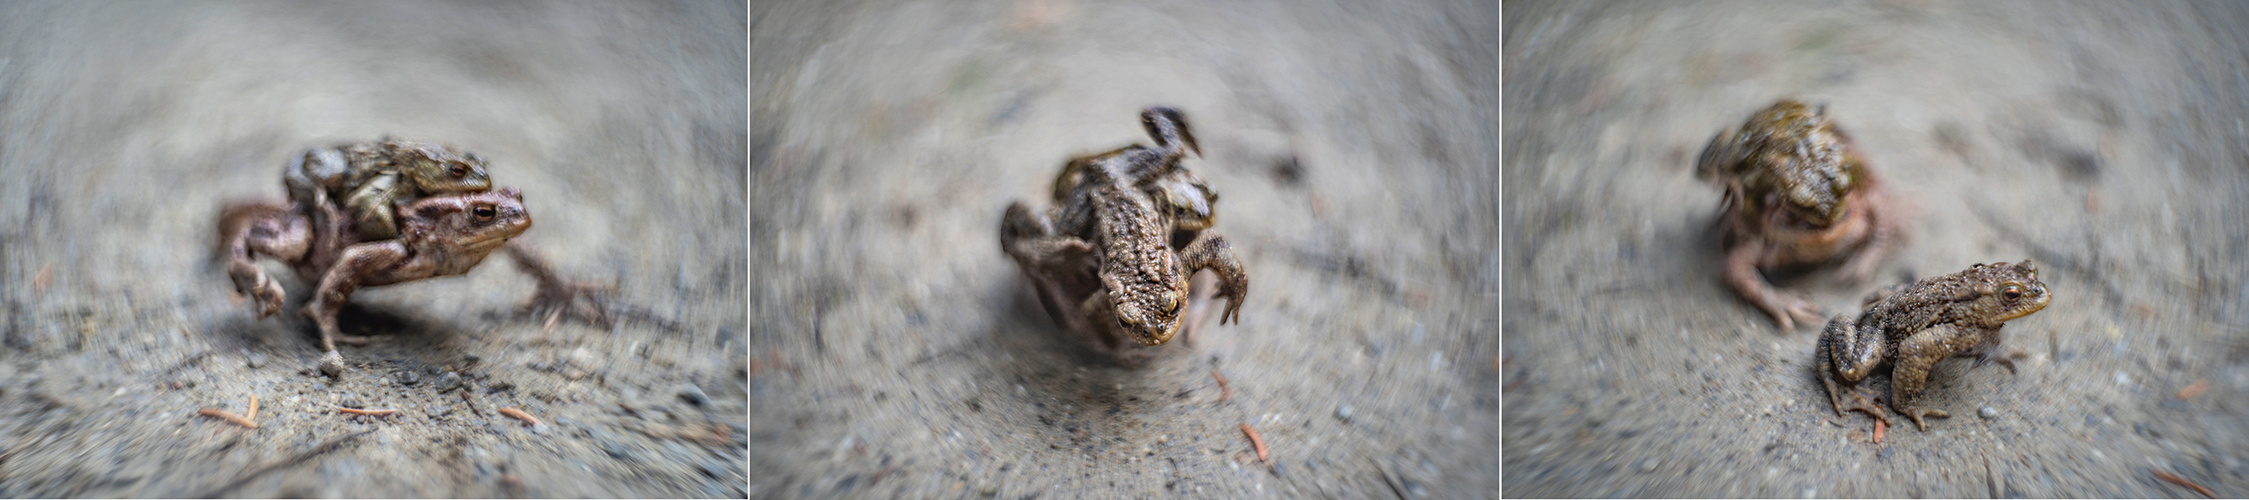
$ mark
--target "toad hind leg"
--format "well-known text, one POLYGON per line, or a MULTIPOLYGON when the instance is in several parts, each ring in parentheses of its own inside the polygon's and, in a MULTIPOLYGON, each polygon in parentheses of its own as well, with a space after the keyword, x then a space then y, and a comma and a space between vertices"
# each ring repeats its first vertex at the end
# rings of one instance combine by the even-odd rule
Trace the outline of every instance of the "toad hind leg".
POLYGON ((219 222, 222 246, 227 262, 227 270, 237 291, 250 297, 259 310, 259 319, 278 314, 285 297, 284 289, 253 262, 254 255, 265 255, 286 261, 299 261, 311 246, 311 232, 304 217, 296 216, 285 206, 261 203, 231 206, 223 211, 219 222))
POLYGON ((1010 205, 1003 217, 1000 242, 1004 252, 1011 256, 1038 290, 1038 298, 1052 319, 1066 328, 1082 329, 1087 326, 1078 312, 1083 291, 1075 293, 1060 282, 1063 275, 1079 273, 1090 260, 1095 248, 1080 238, 1056 235, 1049 220, 1035 213, 1022 203, 1017 202, 1010 205))
POLYGON ((1875 366, 1884 361, 1885 346, 1878 332, 1867 339, 1861 339, 1854 322, 1846 315, 1838 315, 1829 321, 1821 336, 1816 357, 1818 373, 1830 397, 1831 405, 1839 416, 1853 410, 1864 412, 1877 419, 1888 421, 1880 406, 1871 402, 1858 383, 1866 378, 1875 366), (1837 378, 1850 384, 1853 404, 1846 406, 1841 403, 1843 390, 1838 387, 1837 378))
POLYGON ((320 330, 324 354, 320 366, 321 371, 331 377, 339 375, 343 370, 342 357, 334 345, 339 341, 365 343, 363 338, 340 335, 335 317, 353 292, 372 275, 392 271, 409 258, 408 251, 404 245, 394 240, 354 245, 346 248, 340 258, 323 276, 313 299, 300 311, 315 322, 320 330))
POLYGON ((1209 269, 1217 274, 1219 282, 1218 296, 1228 299, 1228 306, 1219 314, 1220 325, 1226 324, 1228 317, 1233 318, 1234 324, 1239 324, 1238 310, 1245 298, 1249 284, 1248 277, 1223 236, 1207 232, 1179 252, 1180 263, 1189 277, 1200 270, 1209 269))
POLYGON ((1926 429, 1925 417, 1948 418, 1949 414, 1943 411, 1920 408, 1918 399, 1925 386, 1928 374, 1935 363, 1965 348, 1961 343, 1977 335, 1978 331, 1949 324, 1941 324, 1920 331, 1901 341, 1898 347, 1893 375, 1893 405, 1898 412, 1913 419, 1921 431, 1926 429))

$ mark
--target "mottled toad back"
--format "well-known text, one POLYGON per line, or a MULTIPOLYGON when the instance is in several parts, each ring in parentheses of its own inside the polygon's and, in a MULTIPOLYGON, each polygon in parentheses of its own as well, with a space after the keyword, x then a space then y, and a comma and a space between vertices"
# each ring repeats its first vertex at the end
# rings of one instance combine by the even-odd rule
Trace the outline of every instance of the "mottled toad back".
POLYGON ((1799 297, 1780 292, 1767 282, 1761 272, 1794 266, 1826 263, 1847 258, 1840 277, 1851 282, 1868 276, 1905 230, 1873 174, 1847 138, 1821 108, 1788 98, 1753 115, 1740 128, 1721 131, 1706 147, 1697 163, 1697 176, 1722 188, 1721 214, 1725 280, 1731 288, 1774 318, 1784 333, 1793 331, 1797 321, 1817 324, 1819 307, 1799 297))
POLYGON ((1947 412, 1920 408, 1916 401, 1935 362, 1954 355, 1981 354, 1986 361, 1997 357, 2003 323, 2037 312, 2049 304, 2052 297, 2029 260, 2018 263, 1977 264, 1962 272, 1925 279, 1883 291, 1856 320, 1840 314, 1833 318, 1822 332, 1817 355, 1818 371, 1839 416, 1848 408, 1883 418, 1879 406, 1869 404, 1856 385, 1881 367, 1892 366, 1893 407, 1925 430, 1924 416, 1947 417, 1947 412), (1852 389, 1853 406, 1842 405, 1842 385, 1852 389))

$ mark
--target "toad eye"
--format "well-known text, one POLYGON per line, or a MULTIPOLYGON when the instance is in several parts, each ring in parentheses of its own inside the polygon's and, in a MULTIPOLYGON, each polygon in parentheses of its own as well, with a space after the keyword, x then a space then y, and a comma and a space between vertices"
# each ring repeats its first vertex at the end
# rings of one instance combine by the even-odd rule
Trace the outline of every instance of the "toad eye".
POLYGON ((1166 316, 1176 316, 1180 310, 1182 301, 1174 301, 1166 312, 1166 316))
POLYGON ((496 217, 496 211, 492 206, 480 204, 474 207, 473 214, 478 222, 489 222, 496 217))
POLYGON ((1128 329, 1132 328, 1130 324, 1124 317, 1120 316, 1117 321, 1120 328, 1128 329))
POLYGON ((2015 300, 2021 298, 2024 292, 2022 286, 2015 284, 2008 284, 2002 288, 2002 293, 2007 300, 2015 300))
POLYGON ((463 165, 455 164, 450 169, 450 176, 457 178, 463 178, 467 177, 469 173, 469 169, 463 165))

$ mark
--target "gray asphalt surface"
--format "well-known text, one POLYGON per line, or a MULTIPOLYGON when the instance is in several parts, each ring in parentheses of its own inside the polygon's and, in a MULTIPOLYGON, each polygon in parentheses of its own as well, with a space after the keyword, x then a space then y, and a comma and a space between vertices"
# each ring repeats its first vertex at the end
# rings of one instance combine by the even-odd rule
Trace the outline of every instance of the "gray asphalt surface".
POLYGON ((2199 497, 2203 494, 2161 478, 2168 474, 2231 498, 2249 490, 2249 241, 2249 63, 2249 14, 2240 3, 2026 3, 1900 1, 1811 5, 1728 1, 1689 5, 1612 2, 1510 2, 1504 9, 1505 368, 1502 404, 1505 497, 2199 497), (1717 191, 1692 178, 1693 157, 1717 131, 1786 95, 1823 101, 1914 214, 1911 241, 1867 283, 1849 284, 1817 274, 1779 281, 1835 313, 1858 314, 1860 297, 1884 284, 1961 270, 1976 262, 2034 260, 2056 297, 2045 311, 2007 324, 2008 344, 2033 355, 2018 373, 1961 359, 1939 363, 1923 403, 1952 413, 1925 431, 1890 427, 1879 444, 1866 415, 1835 415, 1813 373, 1814 329, 1785 334, 1718 280, 1717 191))
MULTIPOLYGON (((9 2, 0 5, 0 308, 0 497, 739 497, 747 494, 746 226, 745 11, 740 4, 199 2, 195 3, 9 2), (575 279, 614 285, 625 320, 609 330, 566 319, 547 331, 540 318, 514 312, 533 284, 500 255, 466 276, 361 290, 342 316, 345 332, 373 336, 373 345, 342 349, 353 370, 333 382, 309 371, 319 355, 314 327, 294 314, 257 321, 212 256, 217 210, 228 201, 282 198, 281 172, 288 156, 314 146, 387 135, 455 145, 482 154, 497 185, 520 187, 536 225, 521 237, 575 279), (196 414, 206 408, 245 412, 252 396, 260 403, 255 431, 196 414), (388 418, 340 416, 336 406, 399 409, 388 418), (545 421, 538 429, 494 412, 515 407, 545 421), (474 402, 443 390, 449 373, 459 378, 474 402), (357 437, 330 449, 318 445, 347 434, 357 437)), ((311 288, 271 261, 290 293, 292 313, 311 288)))
POLYGON ((882 2, 762 2, 751 9, 751 293, 752 496, 762 498, 1383 498, 1474 498, 1498 496, 1498 268, 1496 4, 1481 2, 1087 2, 1029 0, 894 4, 882 2), (1065 159, 1147 141, 1137 124, 1137 110, 1158 103, 1184 110, 1207 157, 1188 162, 1220 195, 1216 231, 1230 239, 1253 281, 1238 325, 1213 326, 1193 344, 1105 353, 1054 326, 997 243, 1002 210, 1016 199, 1040 207, 1065 159), (1269 457, 1260 461, 1241 429, 1247 423, 1263 437, 1269 457))

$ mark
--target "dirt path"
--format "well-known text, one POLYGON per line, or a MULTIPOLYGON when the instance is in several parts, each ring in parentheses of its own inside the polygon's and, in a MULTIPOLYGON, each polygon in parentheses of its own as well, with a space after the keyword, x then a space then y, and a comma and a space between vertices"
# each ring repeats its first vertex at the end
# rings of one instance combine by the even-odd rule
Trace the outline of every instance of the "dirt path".
MULTIPOLYGON (((740 5, 325 3, 258 2, 169 4, 10 2, 0 6, 0 296, 7 324, 0 336, 0 497, 265 497, 592 496, 737 497, 747 494, 746 296, 744 67, 746 12, 740 5), (222 202, 283 196, 278 177, 287 156, 307 147, 386 134, 456 144, 489 158, 497 184, 521 187, 537 225, 522 237, 579 279, 616 284, 629 318, 611 331, 568 320, 545 332, 541 320, 513 313, 532 285, 500 256, 465 277, 363 290, 345 314, 346 331, 376 336, 374 345, 343 350, 354 369, 336 382, 306 372, 317 356, 311 324, 294 318, 255 320, 211 257, 215 217, 222 202), (255 431, 195 415, 203 407, 243 412, 252 395, 261 402, 255 431), (335 406, 399 409, 389 417, 339 416, 335 406), (494 411, 517 407, 545 421, 537 430, 494 411), (358 436, 300 461, 290 457, 345 434, 358 436)), ((308 294, 306 285, 287 281, 292 298, 308 294)))
POLYGON ((2249 76, 2249 12, 2236 3, 2112 4, 1885 2, 1777 9, 1757 2, 1694 5, 1515 2, 1505 6, 1505 302, 1504 479, 1506 496, 1736 497, 2198 497, 2201 493, 2160 478, 2166 474, 2205 486, 2221 497, 2249 495, 2249 227, 2249 76), (1719 194, 1692 178, 1692 157, 1717 130, 1789 94, 1825 101, 1901 197, 1918 208, 1912 239, 1873 283, 1841 284, 1818 276, 1785 283, 1835 313, 1858 313, 1858 298, 1879 284, 1962 269, 1973 263, 2033 259, 2056 295, 2050 308, 2008 325, 2009 344, 2033 354, 2019 374, 1957 360, 1939 364, 1924 403, 1954 414, 1925 431, 1891 427, 1878 445, 1865 415, 1835 416, 1812 374, 1812 330, 1783 334, 1719 283, 1712 225, 1719 194))
POLYGON ((1391 497, 1468 498, 1497 495, 1498 211, 1496 196, 1497 7, 1485 2, 1360 5, 1167 1, 1138 4, 1028 0, 893 4, 886 2, 769 2, 753 7, 751 208, 752 318, 752 489, 759 498, 1391 497), (1175 343, 1131 355, 1146 364, 1130 368, 1054 328, 996 242, 1002 210, 1015 199, 1038 205, 1066 158, 1146 141, 1135 120, 1140 107, 1169 104, 1185 111, 1208 157, 1189 163, 1221 196, 1216 231, 1230 238, 1253 279, 1240 324, 1215 327, 1190 347, 1175 343), (1241 425, 1261 434, 1270 458, 1260 462, 1241 425))

